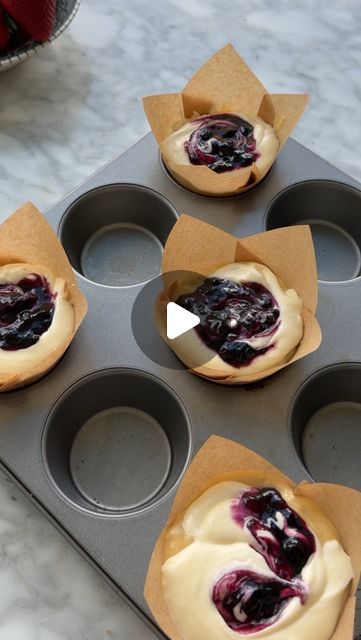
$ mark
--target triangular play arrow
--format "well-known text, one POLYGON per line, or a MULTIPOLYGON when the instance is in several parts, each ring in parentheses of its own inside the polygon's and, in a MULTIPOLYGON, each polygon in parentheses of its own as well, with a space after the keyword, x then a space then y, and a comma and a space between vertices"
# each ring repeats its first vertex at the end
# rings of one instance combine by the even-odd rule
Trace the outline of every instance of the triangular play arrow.
POLYGON ((174 339, 196 326, 200 323, 200 318, 173 302, 169 302, 167 305, 167 335, 168 339, 174 339))

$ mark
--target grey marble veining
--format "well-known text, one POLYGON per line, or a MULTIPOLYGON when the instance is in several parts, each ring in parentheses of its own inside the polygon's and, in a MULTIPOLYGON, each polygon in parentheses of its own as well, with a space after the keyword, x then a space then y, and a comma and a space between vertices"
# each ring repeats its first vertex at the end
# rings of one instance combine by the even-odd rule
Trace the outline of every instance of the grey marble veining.
POLYGON ((358 0, 321 0, 316 4, 310 0, 276 0, 273 4, 262 0, 254 0, 246 11, 244 0, 227 3, 217 0, 160 0, 155 4, 142 0, 83 0, 79 13, 69 30, 55 43, 32 60, 0 77, 0 215, 4 216, 25 199, 31 199, 43 209, 148 130, 139 98, 144 94, 180 90, 193 71, 217 49, 231 40, 271 91, 305 91, 310 93, 310 105, 294 133, 295 138, 356 178, 361 178, 361 167, 358 144, 361 134, 359 114, 361 83, 359 70, 361 61, 359 29, 361 22, 361 6, 358 0))
MULTIPOLYGON (((218 48, 231 40, 271 92, 301 91, 310 93, 309 107, 293 134, 296 139, 354 177, 361 179, 360 143, 361 55, 360 39, 361 11, 359 0, 274 0, 255 0, 247 5, 243 0, 158 0, 155 4, 142 0, 82 0, 80 11, 71 27, 58 41, 25 64, 0 76, 0 220, 4 218, 25 200, 31 200, 43 210, 113 156, 119 153, 148 130, 140 100, 142 95, 180 90, 193 72, 218 48)), ((144 640, 153 636, 122 603, 10 482, 0 477, 0 640, 98 640, 111 638, 144 640)))

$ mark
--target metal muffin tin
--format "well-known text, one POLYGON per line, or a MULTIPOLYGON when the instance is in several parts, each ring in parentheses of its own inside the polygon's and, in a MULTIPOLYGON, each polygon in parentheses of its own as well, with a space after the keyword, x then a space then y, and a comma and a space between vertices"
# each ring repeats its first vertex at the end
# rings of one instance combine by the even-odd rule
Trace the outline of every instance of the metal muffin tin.
MULTIPOLYGON (((157 633, 143 597, 144 580, 151 551, 168 513, 178 483, 191 457, 212 433, 235 439, 258 452, 298 482, 303 479, 339 482, 361 489, 360 447, 361 443, 361 283, 360 260, 361 232, 361 195, 356 182, 293 140, 289 140, 268 177, 258 186, 244 195, 226 198, 206 198, 186 191, 170 179, 163 167, 151 133, 108 164, 51 208, 45 215, 58 233, 89 302, 89 313, 67 353, 49 376, 27 388, 0 395, 0 440, 1 466, 157 633), (140 292, 151 285, 143 283, 159 272, 162 248, 178 214, 184 211, 240 237, 270 228, 309 221, 313 224, 320 276, 318 316, 324 335, 319 350, 254 387, 222 387, 189 374, 155 333, 151 304, 138 312, 137 330, 152 337, 163 358, 153 360, 138 346, 143 340, 133 338, 132 312, 140 292)), ((356 636, 361 633, 361 615, 357 623, 356 636)))

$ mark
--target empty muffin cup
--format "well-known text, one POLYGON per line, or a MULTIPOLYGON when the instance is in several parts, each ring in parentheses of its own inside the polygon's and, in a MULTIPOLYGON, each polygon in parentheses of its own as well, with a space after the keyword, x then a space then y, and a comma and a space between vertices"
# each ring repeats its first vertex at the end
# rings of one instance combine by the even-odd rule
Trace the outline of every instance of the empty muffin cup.
POLYGON ((101 370, 83 378, 70 387, 57 401, 50 412, 44 428, 42 442, 42 454, 46 472, 52 484, 65 499, 81 509, 103 515, 128 515, 150 507, 166 496, 180 479, 189 459, 191 444, 191 431, 188 416, 180 399, 166 383, 148 373, 133 368, 101 370))
POLYGON ((309 377, 294 396, 290 412, 290 430, 293 441, 300 459, 315 480, 343 484, 361 490, 361 468, 360 461, 361 439, 361 363, 341 363, 326 367, 309 377))
POLYGON ((266 212, 266 230, 299 224, 310 224, 315 248, 319 281, 338 282, 351 280, 361 275, 361 191, 353 187, 343 183, 326 180, 312 180, 295 184, 282 191, 271 201, 266 212))
POLYGON ((170 232, 178 217, 177 211, 169 201, 157 192, 147 187, 134 184, 111 184, 94 189, 82 195, 67 209, 60 224, 59 233, 62 244, 74 269, 80 274, 94 283, 111 286, 129 286, 145 282, 159 274, 164 245, 170 232))

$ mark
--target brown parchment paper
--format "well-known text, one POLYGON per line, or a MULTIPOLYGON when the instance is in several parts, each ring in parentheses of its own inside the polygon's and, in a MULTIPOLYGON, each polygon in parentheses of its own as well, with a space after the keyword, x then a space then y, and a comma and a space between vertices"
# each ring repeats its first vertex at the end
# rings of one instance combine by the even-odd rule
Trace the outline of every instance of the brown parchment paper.
POLYGON ((0 266, 12 263, 27 263, 47 267, 58 277, 66 281, 68 297, 74 308, 75 321, 73 335, 60 348, 50 354, 37 366, 21 375, 11 374, 0 371, 0 392, 11 390, 31 383, 43 376, 52 368, 65 352, 78 329, 87 311, 87 300, 76 284, 75 276, 61 243, 45 218, 33 204, 26 203, 12 214, 5 222, 0 225, 0 266))
POLYGON ((195 374, 222 384, 243 384, 257 381, 269 376, 317 349, 321 342, 321 330, 315 316, 318 295, 317 272, 312 238, 309 225, 301 225, 281 228, 239 239, 211 225, 186 214, 182 214, 171 231, 164 249, 162 268, 164 289, 156 301, 155 316, 159 332, 170 347, 182 361, 182 353, 177 351, 177 340, 167 340, 166 332, 167 302, 176 301, 179 295, 194 290, 194 283, 187 281, 188 272, 208 276, 221 267, 236 262, 251 261, 263 264, 271 269, 286 289, 293 288, 302 300, 304 306, 302 314, 304 325, 303 338, 288 362, 247 376, 246 367, 234 369, 232 376, 221 371, 217 374, 205 364, 190 370, 195 374))
POLYGON ((304 94, 269 94, 260 81, 232 46, 228 44, 220 50, 194 74, 181 93, 148 96, 143 99, 144 109, 154 135, 160 147, 164 161, 171 173, 178 182, 190 190, 207 195, 222 196, 238 193, 249 189, 264 177, 254 164, 247 168, 221 173, 217 173, 205 166, 175 164, 168 156, 162 145, 163 141, 195 114, 199 115, 224 112, 237 112, 249 117, 258 116, 273 127, 279 141, 279 153, 288 137, 300 118, 307 104, 308 96, 304 94))
POLYGON ((355 593, 360 576, 361 564, 361 546, 359 542, 359 529, 361 518, 361 492, 339 485, 331 484, 312 484, 304 482, 297 486, 294 482, 266 460, 251 450, 233 441, 217 436, 211 436, 197 453, 184 476, 176 495, 166 524, 157 541, 152 554, 145 582, 144 595, 151 612, 157 623, 171 640, 198 640, 194 638, 185 639, 180 636, 171 619, 163 597, 162 578, 161 568, 165 558, 165 543, 168 532, 176 522, 180 521, 185 510, 208 488, 222 481, 231 479, 262 486, 266 485, 283 487, 297 497, 305 500, 304 505, 297 508, 301 515, 307 514, 306 519, 311 528, 315 529, 322 542, 330 536, 323 534, 325 516, 331 522, 343 547, 351 558, 354 572, 354 578, 347 601, 336 628, 330 640, 353 640, 355 593), (310 521, 309 514, 317 513, 315 524, 310 521))

